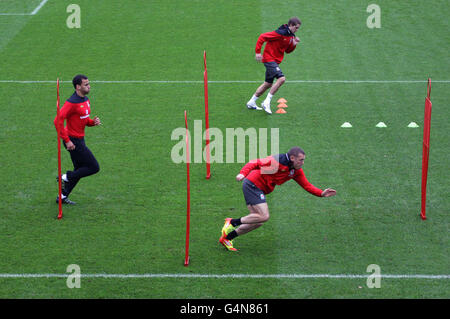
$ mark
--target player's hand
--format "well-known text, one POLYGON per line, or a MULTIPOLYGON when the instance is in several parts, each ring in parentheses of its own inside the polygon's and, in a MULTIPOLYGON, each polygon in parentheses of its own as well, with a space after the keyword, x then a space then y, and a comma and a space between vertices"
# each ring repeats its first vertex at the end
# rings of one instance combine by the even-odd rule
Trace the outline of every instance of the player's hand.
POLYGON ((262 54, 258 53, 256 53, 255 57, 256 61, 261 62, 262 60, 262 54))
POLYGON ((97 125, 101 125, 101 121, 100 120, 96 115, 93 120, 94 120, 94 125, 97 126, 97 125))
POLYGON ((243 174, 239 174, 236 176, 236 180, 238 181, 242 181, 245 177, 243 174))
POLYGON ((68 140, 70 141, 66 143, 66 147, 68 151, 74 150, 75 148, 75 146, 72 141, 68 140))
POLYGON ((300 38, 299 37, 295 37, 293 40, 293 45, 297 45, 300 41, 300 38))
POLYGON ((335 196, 337 192, 336 191, 336 190, 329 188, 328 188, 324 190, 321 195, 323 197, 328 197, 335 196))

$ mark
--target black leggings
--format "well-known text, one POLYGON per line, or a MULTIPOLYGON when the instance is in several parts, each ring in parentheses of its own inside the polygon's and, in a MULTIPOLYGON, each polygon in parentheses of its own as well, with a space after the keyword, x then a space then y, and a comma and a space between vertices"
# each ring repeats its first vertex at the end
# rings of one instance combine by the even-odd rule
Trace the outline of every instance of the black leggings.
MULTIPOLYGON (((62 190, 63 195, 68 196, 81 178, 86 177, 92 175, 100 171, 99 165, 96 159, 85 143, 84 138, 78 138, 70 137, 70 139, 75 146, 75 150, 69 151, 74 168, 74 171, 67 171, 67 178, 70 182, 66 182, 63 191, 62 190)), ((66 144, 63 145, 67 148, 66 144)))

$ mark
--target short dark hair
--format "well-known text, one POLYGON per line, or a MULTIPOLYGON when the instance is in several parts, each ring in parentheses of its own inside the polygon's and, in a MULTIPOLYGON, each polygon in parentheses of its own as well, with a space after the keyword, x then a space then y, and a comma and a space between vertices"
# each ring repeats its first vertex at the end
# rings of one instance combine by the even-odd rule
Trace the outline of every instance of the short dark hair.
POLYGON ((301 25, 301 20, 297 17, 293 17, 291 18, 290 18, 288 23, 289 27, 291 25, 301 25))
POLYGON ((305 155, 305 153, 303 149, 299 147, 293 147, 289 150, 288 155, 289 157, 293 156, 297 157, 300 153, 301 154, 305 155))
POLYGON ((82 74, 79 74, 75 76, 72 81, 74 87, 76 90, 76 85, 80 85, 82 84, 82 80, 85 79, 85 80, 89 78, 88 77, 82 74))

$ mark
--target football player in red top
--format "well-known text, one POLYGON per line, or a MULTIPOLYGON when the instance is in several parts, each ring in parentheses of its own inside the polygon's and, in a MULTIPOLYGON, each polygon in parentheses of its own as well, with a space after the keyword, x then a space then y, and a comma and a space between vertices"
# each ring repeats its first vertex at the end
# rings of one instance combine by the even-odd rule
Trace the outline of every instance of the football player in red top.
POLYGON ((259 110, 264 109, 268 114, 272 114, 270 107, 270 103, 273 96, 285 81, 285 77, 279 66, 284 57, 284 53, 290 53, 294 51, 300 40, 295 34, 301 25, 301 21, 297 17, 293 17, 288 22, 288 24, 284 24, 274 31, 261 34, 257 41, 255 49, 255 57, 258 62, 262 62, 266 68, 265 80, 262 85, 259 86, 253 96, 247 103, 247 107, 250 109, 255 109, 259 110), (256 101, 268 88, 271 88, 266 98, 262 104, 262 108, 258 107, 256 101), (261 54, 261 50, 264 43, 266 43, 263 54, 261 54), (273 84, 275 78, 278 80, 273 84))
MULTIPOLYGON (((71 97, 66 101, 60 111, 60 116, 55 117, 54 122, 56 129, 59 131, 65 147, 69 151, 74 168, 74 171, 68 171, 62 175, 63 188, 62 191, 62 204, 75 204, 75 202, 69 200, 68 196, 81 178, 97 173, 99 170, 99 165, 96 159, 85 143, 84 139, 86 126, 94 126, 101 125, 100 119, 97 116, 92 119, 90 117, 91 108, 89 99, 86 95, 90 92, 90 86, 89 79, 83 75, 76 75, 72 81, 75 91, 71 97), (68 124, 64 128, 64 120, 68 124)), ((55 201, 59 203, 59 197, 55 201)))
POLYGON ((312 185, 306 178, 302 168, 305 158, 305 153, 300 147, 292 147, 289 152, 251 161, 244 166, 236 177, 237 181, 243 181, 243 190, 244 196, 249 212, 247 216, 238 219, 226 218, 225 223, 222 229, 222 236, 218 241, 229 250, 235 251, 232 241, 235 237, 249 232, 263 225, 269 218, 269 211, 266 199, 266 195, 272 192, 276 185, 280 185, 291 179, 295 180, 300 186, 310 193, 318 197, 328 197, 336 195, 336 190, 329 188, 323 190, 312 185))

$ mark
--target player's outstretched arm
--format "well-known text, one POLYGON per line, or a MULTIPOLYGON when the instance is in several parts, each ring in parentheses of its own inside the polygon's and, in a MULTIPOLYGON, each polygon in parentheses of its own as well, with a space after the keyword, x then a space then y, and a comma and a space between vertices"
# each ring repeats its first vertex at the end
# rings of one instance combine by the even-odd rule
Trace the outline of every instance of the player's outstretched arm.
POLYGON ((323 197, 328 197, 335 196, 337 194, 336 190, 329 188, 328 188, 324 190, 321 195, 323 197))

